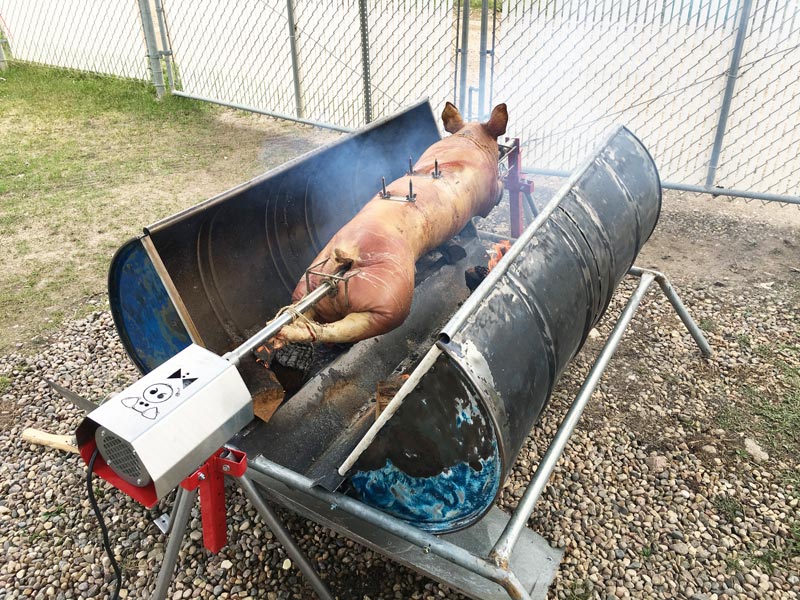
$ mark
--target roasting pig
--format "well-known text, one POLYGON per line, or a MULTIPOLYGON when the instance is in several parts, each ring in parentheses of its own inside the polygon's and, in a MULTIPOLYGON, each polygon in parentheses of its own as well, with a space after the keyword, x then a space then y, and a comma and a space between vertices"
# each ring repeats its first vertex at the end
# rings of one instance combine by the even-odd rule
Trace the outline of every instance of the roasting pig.
MULTIPOLYGON (((412 173, 385 186, 389 196, 402 198, 409 195, 409 179, 413 185, 415 201, 407 202, 386 199, 380 192, 367 203, 356 216, 339 230, 312 263, 326 273, 335 273, 346 268, 350 276, 346 295, 340 282, 336 296, 324 298, 302 317, 282 330, 277 339, 287 342, 354 342, 388 332, 402 324, 410 312, 414 287, 415 264, 419 258, 451 239, 477 214, 485 218, 499 199, 503 187, 499 178, 497 137, 505 133, 508 115, 505 104, 495 106, 487 123, 465 123, 456 107, 448 101, 442 115, 445 130, 452 134, 429 147, 413 167, 412 173), (441 176, 437 178, 432 177, 436 162, 441 176)), ((297 301, 309 291, 304 276, 294 290, 293 301, 297 301)), ((312 291, 321 279, 313 274, 308 280, 312 291)))

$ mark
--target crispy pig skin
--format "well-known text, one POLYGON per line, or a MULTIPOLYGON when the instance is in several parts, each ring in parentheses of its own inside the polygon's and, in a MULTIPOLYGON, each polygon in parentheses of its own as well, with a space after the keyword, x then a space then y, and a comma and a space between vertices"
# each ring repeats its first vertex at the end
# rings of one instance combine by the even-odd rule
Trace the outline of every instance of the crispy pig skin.
MULTIPOLYGON (((327 261, 320 267, 324 272, 333 273, 346 265, 355 274, 349 279, 346 295, 340 282, 336 296, 324 298, 302 319, 283 329, 278 337, 286 341, 353 342, 385 333, 401 325, 409 313, 413 296, 415 263, 422 256, 455 236, 474 215, 486 216, 496 204, 501 190, 497 162, 498 154, 497 137, 505 133, 507 114, 504 103, 495 108, 488 123, 464 123, 455 106, 447 102, 442 116, 446 131, 453 134, 429 147, 414 166, 414 175, 401 177, 385 187, 391 196, 405 197, 412 179, 416 202, 387 200, 376 194, 353 219, 339 230, 311 264, 327 261), (431 175, 437 159, 442 177, 435 180, 431 175)), ((307 293, 305 276, 294 290, 293 301, 297 301, 307 293)), ((311 275, 310 282, 312 290, 319 283, 319 277, 311 275)))

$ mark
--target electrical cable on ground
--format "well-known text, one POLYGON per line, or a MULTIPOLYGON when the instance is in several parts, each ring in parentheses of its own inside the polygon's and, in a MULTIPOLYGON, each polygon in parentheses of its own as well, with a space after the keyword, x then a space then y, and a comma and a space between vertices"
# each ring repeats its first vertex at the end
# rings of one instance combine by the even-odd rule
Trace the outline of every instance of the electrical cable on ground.
POLYGON ((109 558, 116 577, 116 583, 113 595, 111 596, 112 600, 118 600, 122 581, 122 575, 120 567, 116 560, 112 551, 107 527, 102 514, 95 497, 92 482, 95 461, 100 451, 96 447, 88 464, 87 480, 87 487, 89 499, 91 505, 97 518, 102 533, 103 545, 106 553, 109 558))

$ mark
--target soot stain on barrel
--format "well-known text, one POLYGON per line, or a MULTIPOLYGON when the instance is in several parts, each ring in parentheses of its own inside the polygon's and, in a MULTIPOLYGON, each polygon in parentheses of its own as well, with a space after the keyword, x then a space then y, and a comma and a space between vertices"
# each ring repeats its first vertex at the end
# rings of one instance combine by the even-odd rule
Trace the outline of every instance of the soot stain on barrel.
POLYGON ((415 390, 407 397, 399 410, 387 423, 355 466, 358 471, 375 471, 383 468, 388 460, 398 469, 413 477, 430 477, 443 473, 459 464, 471 465, 475 471, 481 471, 481 460, 488 460, 495 452, 491 427, 475 400, 473 393, 466 387, 453 368, 444 365, 447 358, 441 357, 430 372, 435 377, 424 377, 415 390))

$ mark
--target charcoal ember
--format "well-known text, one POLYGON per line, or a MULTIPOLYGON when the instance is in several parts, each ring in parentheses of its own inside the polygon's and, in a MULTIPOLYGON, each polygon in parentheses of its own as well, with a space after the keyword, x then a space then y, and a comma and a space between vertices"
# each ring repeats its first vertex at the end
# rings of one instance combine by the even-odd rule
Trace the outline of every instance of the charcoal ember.
POLYGON ((486 266, 479 265, 471 267, 465 271, 465 281, 468 288, 472 293, 476 289, 489 273, 489 270, 486 266))
POLYGON ((305 372, 309 371, 314 359, 314 346, 310 343, 291 343, 280 347, 275 353, 272 364, 276 363, 284 367, 305 372))
POLYGON ((444 259, 445 259, 446 263, 451 265, 456 263, 466 257, 467 254, 464 248, 451 240, 442 245, 438 249, 444 259))
POLYGON ((304 383, 309 379, 314 361, 314 349, 311 343, 293 343, 285 345, 274 351, 270 366, 286 391, 287 395, 291 395, 301 388, 304 383))

